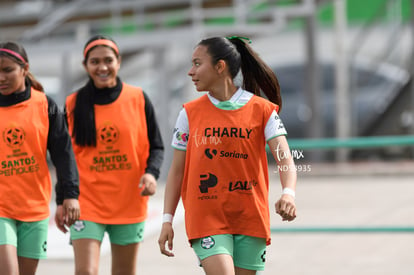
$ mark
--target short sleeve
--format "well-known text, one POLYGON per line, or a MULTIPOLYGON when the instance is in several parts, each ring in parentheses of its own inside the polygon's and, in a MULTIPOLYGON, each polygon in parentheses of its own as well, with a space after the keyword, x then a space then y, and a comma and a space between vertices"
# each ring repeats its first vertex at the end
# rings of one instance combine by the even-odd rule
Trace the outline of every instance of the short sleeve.
POLYGON ((268 141, 275 137, 283 135, 287 135, 287 132, 282 121, 276 111, 274 110, 270 116, 266 125, 265 130, 265 135, 266 141, 268 141))
POLYGON ((172 147, 176 149, 185 151, 186 150, 189 136, 189 126, 188 117, 186 112, 184 108, 180 111, 180 112, 177 118, 173 133, 172 144, 171 142, 172 147))

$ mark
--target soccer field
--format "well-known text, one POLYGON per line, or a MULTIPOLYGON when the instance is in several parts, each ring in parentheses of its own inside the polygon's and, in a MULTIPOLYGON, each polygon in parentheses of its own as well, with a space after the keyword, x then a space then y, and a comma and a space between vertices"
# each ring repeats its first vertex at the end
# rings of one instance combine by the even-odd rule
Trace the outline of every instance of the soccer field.
MULTIPOLYGON (((413 269, 411 248, 414 244, 414 232, 399 231, 394 229, 414 229, 414 181, 414 163, 386 163, 376 164, 362 163, 344 166, 327 165, 323 166, 312 165, 312 172, 298 175, 297 196, 298 217, 294 222, 285 223, 273 212, 271 217, 272 229, 276 229, 272 235, 272 243, 268 248, 266 255, 266 270, 260 275, 340 275, 344 274, 363 275, 411 275, 413 269), (289 229, 313 228, 313 231, 289 231, 289 229), (370 230, 357 230, 365 228, 370 230)), ((145 239, 140 248, 138 259, 138 274, 166 274, 195 275, 204 273, 186 239, 183 219, 175 218, 175 229, 174 258, 168 258, 160 254, 157 241, 161 220, 163 186, 161 183, 158 192, 151 200, 152 206, 145 239)), ((73 260, 72 256, 58 257, 50 255, 49 259, 41 261, 39 265, 38 274, 54 274, 65 275, 74 274, 73 260)), ((273 210, 273 204, 280 194, 278 175, 271 175, 270 203, 273 210)), ((100 271, 102 275, 110 274, 110 257, 109 250, 104 244, 100 271)), ((55 240, 49 240, 50 248, 55 240)), ((67 248, 68 236, 65 235, 67 248)))

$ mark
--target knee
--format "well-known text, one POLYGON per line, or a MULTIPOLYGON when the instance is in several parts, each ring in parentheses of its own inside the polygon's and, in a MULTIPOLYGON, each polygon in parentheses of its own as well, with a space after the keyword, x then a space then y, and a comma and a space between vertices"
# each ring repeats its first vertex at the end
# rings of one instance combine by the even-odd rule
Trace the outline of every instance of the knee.
POLYGON ((98 275, 98 269, 96 268, 90 267, 88 268, 77 268, 75 274, 78 275, 98 275))
POLYGON ((135 268, 131 267, 129 268, 113 268, 112 270, 112 274, 115 275, 121 275, 132 274, 136 274, 136 272, 135 268))

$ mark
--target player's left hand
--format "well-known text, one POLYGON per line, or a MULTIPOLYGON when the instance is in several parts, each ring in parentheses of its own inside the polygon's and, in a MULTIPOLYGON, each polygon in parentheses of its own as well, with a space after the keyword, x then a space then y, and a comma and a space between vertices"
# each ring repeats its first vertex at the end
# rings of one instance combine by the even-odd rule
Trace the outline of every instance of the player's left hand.
POLYGON ((77 199, 65 199, 62 205, 58 205, 55 215, 55 222, 58 228, 64 233, 68 232, 67 227, 70 227, 75 221, 79 220, 80 216, 80 210, 79 203, 77 199))
POLYGON ((293 221, 296 217, 296 207, 294 198, 291 195, 285 194, 281 196, 281 198, 276 202, 275 207, 276 213, 277 213, 281 216, 283 221, 293 221))
POLYGON ((142 192, 141 193, 142 196, 150 196, 154 195, 156 191, 157 183, 155 178, 152 174, 148 173, 145 173, 141 178, 139 184, 139 188, 144 188, 142 192))

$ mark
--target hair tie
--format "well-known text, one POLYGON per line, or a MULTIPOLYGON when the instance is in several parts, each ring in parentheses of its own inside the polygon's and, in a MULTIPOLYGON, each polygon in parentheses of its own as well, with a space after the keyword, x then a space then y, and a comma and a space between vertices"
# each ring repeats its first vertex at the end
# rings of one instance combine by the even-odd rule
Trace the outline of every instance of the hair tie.
POLYGON ((246 40, 250 45, 252 42, 252 40, 251 39, 247 37, 235 36, 231 36, 229 37, 225 37, 229 40, 235 39, 242 40, 246 40))
POLYGON ((0 52, 5 52, 11 55, 12 55, 20 60, 25 64, 27 63, 23 57, 21 55, 14 51, 9 49, 4 48, 0 48, 0 52))
POLYGON ((84 50, 84 56, 85 58, 89 50, 93 47, 100 45, 108 46, 113 49, 116 53, 117 54, 119 54, 119 50, 117 46, 113 41, 106 39, 97 39, 88 44, 84 50))

